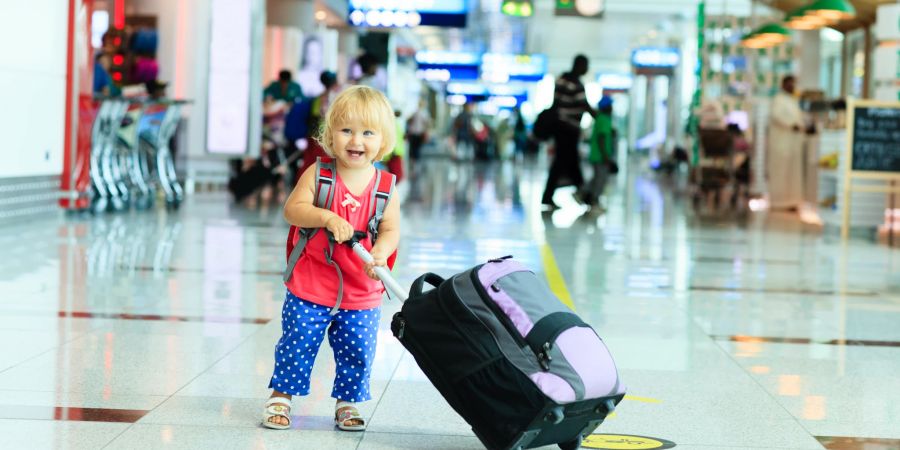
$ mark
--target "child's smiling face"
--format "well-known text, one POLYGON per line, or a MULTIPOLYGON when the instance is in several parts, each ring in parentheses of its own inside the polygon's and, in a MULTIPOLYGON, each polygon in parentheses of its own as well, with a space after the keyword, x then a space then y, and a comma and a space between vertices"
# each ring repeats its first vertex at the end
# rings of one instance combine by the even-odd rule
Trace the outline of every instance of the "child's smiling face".
POLYGON ((334 156, 347 168, 365 168, 373 162, 381 149, 383 142, 382 132, 376 127, 364 124, 360 120, 353 118, 340 122, 332 129, 333 147, 334 156))

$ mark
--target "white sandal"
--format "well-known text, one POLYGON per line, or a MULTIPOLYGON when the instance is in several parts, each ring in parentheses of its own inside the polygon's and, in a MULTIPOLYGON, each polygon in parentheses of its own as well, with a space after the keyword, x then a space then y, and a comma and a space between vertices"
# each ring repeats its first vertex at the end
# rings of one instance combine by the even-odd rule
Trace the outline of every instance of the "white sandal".
POLYGON ((347 405, 342 405, 336 409, 335 424, 340 430, 347 431, 364 431, 366 428, 366 421, 360 414, 358 410, 355 406, 347 405), (355 420, 361 423, 352 426, 345 423, 350 420, 355 420))
POLYGON ((292 408, 292 404, 290 400, 282 397, 272 397, 266 402, 262 424, 264 426, 271 429, 283 430, 291 427, 291 419, 290 412, 292 408), (269 419, 273 417, 284 417, 287 421, 287 425, 271 422, 269 419))

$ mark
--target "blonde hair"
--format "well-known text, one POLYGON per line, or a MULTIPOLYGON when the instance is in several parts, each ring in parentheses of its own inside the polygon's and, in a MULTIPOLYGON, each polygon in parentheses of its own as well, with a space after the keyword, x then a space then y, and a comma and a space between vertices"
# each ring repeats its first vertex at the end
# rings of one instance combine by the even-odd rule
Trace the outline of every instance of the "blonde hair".
POLYGON ((382 144, 374 161, 379 161, 394 148, 397 137, 394 112, 386 96, 379 91, 370 87, 357 85, 350 87, 339 94, 330 105, 316 139, 328 155, 334 157, 333 144, 333 133, 338 126, 352 120, 358 120, 365 126, 379 131, 382 137, 382 144))

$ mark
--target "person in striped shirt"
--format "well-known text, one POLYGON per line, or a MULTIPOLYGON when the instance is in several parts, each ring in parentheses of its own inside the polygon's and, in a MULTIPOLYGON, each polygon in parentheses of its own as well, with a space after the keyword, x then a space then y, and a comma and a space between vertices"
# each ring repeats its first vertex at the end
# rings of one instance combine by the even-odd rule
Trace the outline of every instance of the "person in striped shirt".
POLYGON ((587 101, 584 86, 579 79, 588 72, 588 58, 580 53, 574 59, 572 69, 557 79, 555 83, 553 108, 556 110, 558 119, 556 129, 554 133, 555 153, 550 169, 542 200, 543 205, 552 209, 558 208, 553 199, 553 195, 557 187, 569 185, 574 185, 580 188, 584 181, 580 166, 580 159, 578 148, 581 135, 581 120, 584 113, 596 114, 587 101))

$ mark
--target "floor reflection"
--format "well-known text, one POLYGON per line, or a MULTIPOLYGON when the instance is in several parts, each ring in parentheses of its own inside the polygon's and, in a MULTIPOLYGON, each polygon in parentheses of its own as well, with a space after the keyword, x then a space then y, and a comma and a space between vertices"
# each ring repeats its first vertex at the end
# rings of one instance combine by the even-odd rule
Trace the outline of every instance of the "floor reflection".
MULTIPOLYGON (((599 211, 576 203, 572 187, 558 189, 554 200, 562 208, 547 212, 538 208, 546 174, 545 162, 460 163, 426 157, 397 188, 402 201, 403 235, 395 276, 405 286, 426 271, 448 276, 495 257, 512 255, 544 276, 555 292, 597 330, 609 346, 632 398, 656 401, 625 401, 602 432, 655 436, 698 447, 799 448, 898 448, 892 439, 900 439, 900 390, 895 376, 900 370, 900 257, 897 252, 859 239, 842 246, 827 232, 800 224, 790 216, 757 212, 696 212, 683 198, 682 181, 661 178, 636 159, 619 163, 625 169, 610 182, 599 211)), ((237 447, 271 446, 273 439, 296 440, 299 448, 346 448, 345 436, 330 430, 332 358, 326 344, 314 375, 312 395, 296 402, 297 428, 274 438, 258 429, 284 294, 281 278, 287 229, 278 204, 234 205, 224 192, 191 196, 179 211, 154 210, 116 215, 64 216, 42 223, 10 225, 0 235, 5 257, 0 262, 0 376, 0 431, 43 430, 47 423, 79 424, 77 436, 90 436, 95 446, 127 447, 136 438, 151 448, 199 443, 237 447), (103 420, 139 425, 100 436, 103 420)), ((390 300, 385 304, 373 388, 377 401, 364 405, 377 435, 411 439, 420 448, 456 447, 479 448, 477 441, 440 398, 385 326, 399 303, 390 300), (440 419, 422 422, 421 407, 440 419)), ((55 428, 60 443, 77 434, 55 428)), ((25 447, 29 441, 16 437, 9 448, 25 447)))

